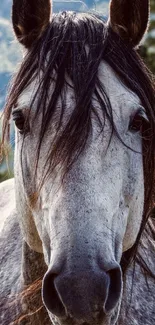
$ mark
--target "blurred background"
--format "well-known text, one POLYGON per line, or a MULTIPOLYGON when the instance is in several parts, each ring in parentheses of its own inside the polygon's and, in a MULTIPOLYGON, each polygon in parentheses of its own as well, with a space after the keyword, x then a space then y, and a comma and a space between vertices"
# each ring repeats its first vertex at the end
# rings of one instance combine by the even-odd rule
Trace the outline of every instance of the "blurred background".
MULTIPOLYGON (((0 5, 0 117, 1 117, 3 110, 4 105, 7 92, 8 85, 12 75, 16 70, 20 61, 22 56, 20 48, 15 40, 12 30, 10 22, 12 0, 1 0, 0 5)), ((84 11, 88 10, 95 11, 101 15, 107 17, 109 0, 96 0, 95 2, 92 0, 86 0, 83 2, 80 0, 74 1, 59 0, 55 0, 53 7, 53 11, 56 12, 60 10, 71 10, 84 11)), ((143 57, 146 63, 153 73, 155 74, 155 0, 151 0, 151 22, 149 32, 146 37, 140 49, 141 56, 143 57)), ((0 182, 13 176, 13 158, 14 136, 14 132, 12 128, 11 135, 11 146, 7 148, 9 152, 7 162, 3 160, 0 166, 0 182)), ((0 139, 1 137, 1 128, 2 118, 0 118, 0 139)))

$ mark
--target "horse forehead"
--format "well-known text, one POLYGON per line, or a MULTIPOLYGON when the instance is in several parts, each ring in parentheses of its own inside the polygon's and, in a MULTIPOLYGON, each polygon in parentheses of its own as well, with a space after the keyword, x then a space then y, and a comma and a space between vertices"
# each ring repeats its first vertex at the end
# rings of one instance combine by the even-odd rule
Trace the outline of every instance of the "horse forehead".
MULTIPOLYGON (((98 73, 99 78, 103 84, 107 95, 111 103, 112 107, 114 111, 118 109, 118 105, 119 107, 123 106, 125 108, 129 109, 133 104, 135 106, 140 104, 140 101, 138 96, 128 88, 121 82, 119 77, 110 66, 109 64, 104 61, 102 61, 99 66, 98 73)), ((37 89, 40 78, 37 81, 37 77, 36 79, 32 81, 29 85, 22 93, 19 97, 18 101, 18 105, 22 107, 22 106, 26 106, 28 107, 30 106, 37 89)), ((69 104, 72 100, 73 102, 74 94, 73 89, 70 88, 67 93, 66 99, 69 104)))
POLYGON ((105 90, 107 95, 110 100, 112 106, 114 110, 116 106, 120 105, 118 106, 125 105, 128 109, 132 105, 136 106, 138 104, 139 106, 140 102, 140 101, 139 97, 126 86, 121 81, 119 77, 111 67, 109 64, 104 61, 103 60, 100 64, 98 73, 99 79, 103 82, 105 90))

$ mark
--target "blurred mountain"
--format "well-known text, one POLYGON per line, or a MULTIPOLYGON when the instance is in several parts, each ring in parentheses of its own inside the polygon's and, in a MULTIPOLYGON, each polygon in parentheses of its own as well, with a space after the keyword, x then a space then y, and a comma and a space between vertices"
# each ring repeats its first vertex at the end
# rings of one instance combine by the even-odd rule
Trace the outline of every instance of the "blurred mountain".
POLYGON ((1 0, 0 9, 0 16, 4 18, 9 19, 10 17, 11 10, 12 0, 1 0))
POLYGON ((0 17, 0 110, 3 108, 5 97, 7 85, 12 74, 15 70, 17 63, 20 59, 21 55, 20 47, 19 46, 14 39, 12 28, 8 20, 2 17, 0 17))

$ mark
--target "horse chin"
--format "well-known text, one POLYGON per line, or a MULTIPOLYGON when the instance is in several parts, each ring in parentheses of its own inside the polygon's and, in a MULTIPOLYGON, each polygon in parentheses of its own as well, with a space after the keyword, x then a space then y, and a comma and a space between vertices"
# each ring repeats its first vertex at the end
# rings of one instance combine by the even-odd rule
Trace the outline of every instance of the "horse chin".
POLYGON ((49 311, 49 316, 51 320, 53 325, 115 325, 118 319, 119 314, 120 310, 120 302, 118 305, 109 315, 103 314, 100 320, 93 321, 93 323, 89 323, 79 320, 74 319, 67 316, 63 318, 58 318, 51 313, 49 311))

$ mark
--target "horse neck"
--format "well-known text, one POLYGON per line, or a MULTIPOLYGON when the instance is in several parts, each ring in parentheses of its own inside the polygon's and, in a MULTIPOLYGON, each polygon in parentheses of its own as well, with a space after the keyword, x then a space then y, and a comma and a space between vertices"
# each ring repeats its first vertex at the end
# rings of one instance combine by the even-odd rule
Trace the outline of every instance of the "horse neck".
POLYGON ((138 262, 146 272, 145 271, 146 276, 147 274, 154 278, 155 280, 155 267, 154 269, 155 261, 155 253, 154 255, 155 247, 155 220, 154 220, 150 218, 149 219, 144 230, 141 240, 138 251, 137 260, 138 262))

